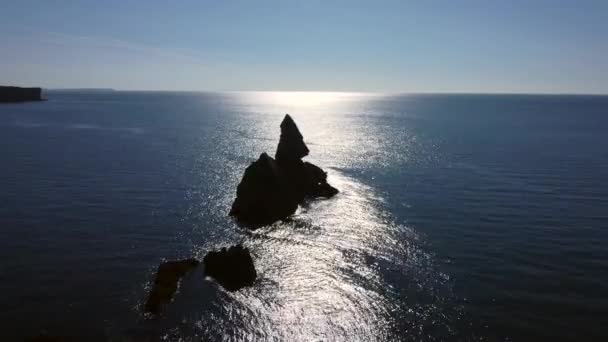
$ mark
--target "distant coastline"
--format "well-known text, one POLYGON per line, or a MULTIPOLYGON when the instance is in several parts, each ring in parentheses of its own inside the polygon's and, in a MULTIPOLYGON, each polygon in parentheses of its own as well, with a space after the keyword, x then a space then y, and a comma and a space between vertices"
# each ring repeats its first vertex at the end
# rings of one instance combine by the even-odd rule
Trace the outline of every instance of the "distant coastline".
POLYGON ((49 89, 45 89, 45 91, 58 92, 92 92, 96 93, 103 92, 115 92, 116 90, 112 88, 47 88, 49 89))
POLYGON ((464 92, 452 91, 388 91, 384 92, 372 91, 347 91, 343 90, 339 91, 327 90, 316 91, 312 90, 230 90, 220 89, 216 90, 200 89, 202 90, 188 89, 179 90, 171 89, 130 89, 108 88, 43 88, 43 91, 56 92, 89 92, 93 93, 116 92, 147 93, 195 93, 218 94, 267 94, 271 93, 278 94, 324 94, 347 95, 391 96, 433 96, 437 95, 460 96, 477 96, 481 95, 496 96, 584 96, 603 97, 608 96, 608 93, 579 93, 557 92, 511 92, 507 91, 503 92, 469 91, 464 92))
POLYGON ((42 101, 42 89, 38 87, 28 87, 30 88, 11 86, 0 86, 0 103, 14 103, 19 102, 38 101, 42 101))

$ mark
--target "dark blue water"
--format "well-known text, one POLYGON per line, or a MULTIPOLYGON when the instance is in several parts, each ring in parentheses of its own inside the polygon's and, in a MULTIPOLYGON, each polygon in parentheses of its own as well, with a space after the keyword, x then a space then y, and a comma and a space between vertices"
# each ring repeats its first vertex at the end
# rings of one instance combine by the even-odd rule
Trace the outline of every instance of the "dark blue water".
POLYGON ((143 92, 86 93, 48 92, 46 102, 0 105, 0 340, 12 340, 43 333, 93 340, 332 340, 605 340, 608 307, 608 97, 587 96, 469 95, 423 95, 393 96, 315 93, 228 93, 224 94, 143 92), (279 123, 287 111, 295 118, 312 153, 307 159, 325 168, 340 194, 330 200, 312 201, 299 210, 292 221, 250 232, 236 226, 227 215, 244 168, 264 150, 273 154, 279 137, 279 123), (175 300, 160 318, 146 318, 140 310, 156 268, 162 260, 194 256, 235 243, 243 243, 252 250, 259 277, 255 286, 231 294, 197 273, 185 279, 175 300))

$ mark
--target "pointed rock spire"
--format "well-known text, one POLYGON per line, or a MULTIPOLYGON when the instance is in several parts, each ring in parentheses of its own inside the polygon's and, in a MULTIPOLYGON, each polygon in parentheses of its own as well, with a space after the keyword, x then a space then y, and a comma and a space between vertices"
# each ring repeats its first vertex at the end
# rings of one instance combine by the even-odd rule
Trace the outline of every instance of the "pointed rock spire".
POLYGON ((286 114, 280 126, 281 130, 280 138, 275 157, 278 163, 293 161, 297 161, 309 154, 309 150, 303 140, 303 137, 294 121, 289 114, 286 114))

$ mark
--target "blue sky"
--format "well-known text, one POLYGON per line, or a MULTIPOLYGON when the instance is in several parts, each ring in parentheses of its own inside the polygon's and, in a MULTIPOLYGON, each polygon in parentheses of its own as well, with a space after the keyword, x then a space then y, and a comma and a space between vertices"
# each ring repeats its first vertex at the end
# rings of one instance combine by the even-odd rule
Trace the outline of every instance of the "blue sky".
POLYGON ((513 92, 536 93, 608 93, 608 1, 537 1, 531 0, 439 1, 154 1, 105 0, 101 1, 14 1, 0 0, 0 84, 37 85, 48 87, 108 87, 120 89, 161 90, 264 90, 410 92, 513 92))

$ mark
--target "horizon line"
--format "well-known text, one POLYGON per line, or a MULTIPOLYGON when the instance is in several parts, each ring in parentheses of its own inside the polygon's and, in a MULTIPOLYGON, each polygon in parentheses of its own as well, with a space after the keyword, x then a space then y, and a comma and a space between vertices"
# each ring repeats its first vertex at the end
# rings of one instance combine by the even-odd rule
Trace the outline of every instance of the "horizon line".
POLYGON ((63 87, 59 88, 41 87, 42 91, 78 91, 121 92, 146 92, 201 93, 317 93, 350 94, 382 95, 386 96, 407 95, 535 95, 572 96, 608 96, 608 92, 604 93, 566 92, 515 92, 507 91, 503 92, 483 91, 423 91, 356 91, 334 90, 191 90, 186 89, 182 90, 154 89, 125 89, 106 87, 63 87))

